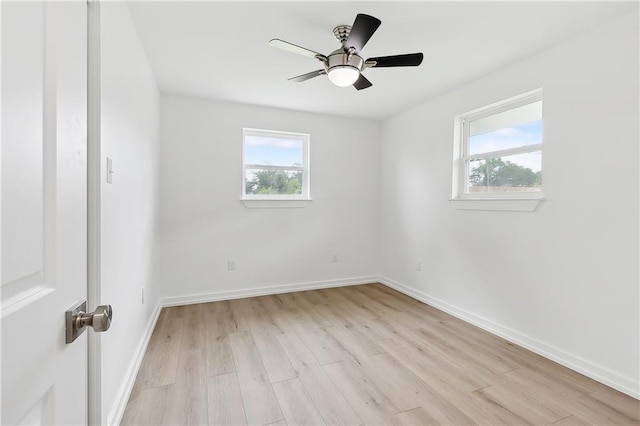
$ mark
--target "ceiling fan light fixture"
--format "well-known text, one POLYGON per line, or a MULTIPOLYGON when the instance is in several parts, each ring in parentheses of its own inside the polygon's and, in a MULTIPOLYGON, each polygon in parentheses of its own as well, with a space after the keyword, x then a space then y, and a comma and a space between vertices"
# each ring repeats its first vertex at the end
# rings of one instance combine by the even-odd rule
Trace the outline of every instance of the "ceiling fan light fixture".
POLYGON ((280 39, 271 39, 268 45, 313 58, 323 63, 324 68, 287 79, 294 82, 302 82, 321 75, 327 75, 329 80, 336 86, 341 87, 353 86, 358 91, 372 86, 372 83, 361 73, 368 68, 385 67, 400 67, 419 66, 424 58, 422 53, 405 54, 370 58, 365 61, 360 55, 362 49, 381 24, 380 20, 372 16, 358 13, 352 26, 346 25, 340 25, 334 28, 334 35, 342 46, 327 55, 319 53, 280 39))
POLYGON ((328 69, 328 77, 331 82, 335 85, 339 87, 346 87, 354 84, 358 80, 360 73, 359 69, 350 65, 338 65, 328 69))

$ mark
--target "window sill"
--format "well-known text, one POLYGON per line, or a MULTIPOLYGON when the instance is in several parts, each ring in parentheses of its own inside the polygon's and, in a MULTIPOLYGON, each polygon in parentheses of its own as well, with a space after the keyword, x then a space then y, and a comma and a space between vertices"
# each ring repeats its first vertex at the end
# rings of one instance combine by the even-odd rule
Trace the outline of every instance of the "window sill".
POLYGON ((535 211, 538 205, 544 198, 511 198, 507 199, 503 198, 497 199, 451 199, 450 202, 454 205, 457 210, 470 210, 493 211, 504 211, 527 212, 531 212, 535 211))
POLYGON ((312 200, 308 199, 309 200, 289 200, 267 199, 240 199, 246 208, 305 208, 310 204, 312 200))

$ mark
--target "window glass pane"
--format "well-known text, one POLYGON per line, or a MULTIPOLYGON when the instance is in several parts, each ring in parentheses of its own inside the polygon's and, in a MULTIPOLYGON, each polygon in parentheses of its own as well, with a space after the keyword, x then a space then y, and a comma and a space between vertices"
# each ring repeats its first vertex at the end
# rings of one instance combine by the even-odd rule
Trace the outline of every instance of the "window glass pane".
POLYGON ((259 136, 246 134, 244 138, 244 164, 265 165, 294 166, 302 166, 304 162, 303 148, 304 144, 303 140, 298 138, 286 138, 259 136))
POLYGON ((470 193, 528 192, 540 192, 542 183, 541 160, 541 150, 536 152, 477 160, 467 161, 468 173, 468 189, 470 193))
POLYGON ((542 120, 542 102, 541 100, 510 109, 473 120, 470 124, 470 137, 477 134, 490 132, 501 129, 510 127, 518 124, 542 120))
MULTIPOLYGON (((542 143, 542 130, 543 124, 542 120, 535 121, 517 124, 484 133, 479 133, 469 137, 469 155, 484 153, 525 146, 538 144, 542 143)), ((484 120, 491 118, 487 116, 484 120)))
POLYGON ((245 188, 246 194, 261 195, 277 194, 294 195, 302 195, 303 172, 298 170, 280 170, 258 169, 245 169, 245 188))

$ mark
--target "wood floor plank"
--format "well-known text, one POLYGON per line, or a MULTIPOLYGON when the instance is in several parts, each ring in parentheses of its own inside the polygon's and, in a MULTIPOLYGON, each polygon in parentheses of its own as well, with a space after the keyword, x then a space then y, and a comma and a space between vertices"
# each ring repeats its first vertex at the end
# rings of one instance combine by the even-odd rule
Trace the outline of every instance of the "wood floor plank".
POLYGON ((374 303, 383 314, 384 315, 394 312, 402 311, 402 308, 400 308, 394 303, 392 298, 385 297, 381 297, 370 290, 372 287, 368 285, 361 285, 352 287, 353 291, 357 293, 364 298, 364 304, 374 303))
POLYGON ((330 305, 323 304, 319 304, 314 306, 317 313, 324 318, 326 322, 327 326, 342 326, 350 328, 354 326, 349 320, 346 315, 342 315, 339 311, 334 310, 330 305))
MULTIPOLYGON (((390 354, 382 354, 368 358, 363 366, 365 370, 378 387, 402 410, 410 410, 421 407, 429 411, 429 418, 434 419, 435 424, 475 425, 475 421, 466 415, 451 402, 439 394, 431 387, 403 365, 390 354)), ((420 413, 414 413, 410 418, 420 413)))
POLYGON ((455 405, 466 415, 478 423, 495 425, 502 424, 519 424, 526 423, 526 420, 507 410, 478 398, 474 398, 469 391, 470 387, 459 376, 452 376, 450 372, 442 371, 423 355, 417 348, 413 348, 406 343, 400 344, 401 340, 387 339, 378 342, 392 355, 443 397, 451 401, 455 401, 455 405))
POLYGON ((250 332, 244 331, 230 334, 230 340, 247 420, 249 424, 259 424, 263 425, 281 420, 283 416, 257 349, 250 332))
POLYGON ((210 305, 209 308, 213 313, 220 313, 229 312, 230 310, 230 301, 228 300, 220 300, 222 301, 211 302, 207 305, 210 305))
POLYGON ((563 426, 592 426, 592 423, 590 423, 582 419, 578 416, 573 415, 568 417, 567 417, 553 423, 554 425, 563 426))
POLYGON ((325 425, 324 420, 300 380, 297 378, 279 382, 273 384, 274 391, 282 409, 287 424, 294 425, 325 425))
POLYGON ((413 426, 434 425, 438 425, 445 424, 438 421, 438 419, 431 415, 429 411, 422 407, 417 408, 399 413, 394 416, 393 424, 401 426, 413 426))
POLYGON ((300 337, 320 364, 324 364, 336 362, 344 360, 348 355, 338 341, 328 332, 326 328, 313 328, 311 329, 300 329, 296 330, 296 334, 300 337))
POLYGON ((412 372, 402 370, 398 364, 393 362, 394 358, 387 354, 383 354, 364 359, 361 365, 363 376, 372 381, 377 388, 397 407, 399 412, 411 410, 421 406, 421 398, 419 387, 415 385, 419 379, 412 372))
POLYGON ((553 389, 553 398, 559 401, 566 400, 572 400, 585 394, 572 386, 561 381, 554 381, 536 371, 526 367, 520 367, 505 373, 501 375, 505 380, 513 386, 522 388, 534 393, 539 394, 549 393, 549 389, 553 389))
POLYGON ((166 413, 165 419, 168 424, 193 425, 199 425, 208 423, 207 381, 206 370, 206 360, 205 349, 196 348, 196 349, 181 350, 176 377, 176 381, 173 387, 173 399, 170 404, 165 406, 166 413))
POLYGON ((255 304, 252 304, 254 311, 258 315, 262 314, 263 315, 267 315, 271 312, 279 311, 281 308, 273 296, 267 295, 266 296, 262 296, 255 298, 257 302, 261 308, 256 309, 255 304))
POLYGON ((495 336, 489 336, 485 334, 484 330, 477 329, 473 330, 468 327, 460 327, 457 321, 445 321, 440 323, 439 332, 446 335, 455 336, 453 343, 459 344, 463 347, 470 347, 475 348, 473 352, 484 359, 490 360, 496 370, 503 372, 507 372, 522 366, 513 355, 514 354, 503 346, 503 341, 495 336), (477 331, 483 331, 479 335, 477 331), (456 323, 456 327, 451 326, 456 323))
POLYGON ((466 362, 474 365, 478 365, 496 374, 505 373, 514 369, 514 364, 505 362, 499 355, 485 352, 487 351, 477 350, 476 346, 461 338, 454 334, 443 332, 441 328, 437 327, 433 327, 425 328, 421 327, 417 329, 419 337, 429 340, 443 350, 450 353, 454 353, 463 358, 466 362))
POLYGON ((352 321, 357 321, 360 319, 374 319, 379 317, 373 310, 369 309, 362 303, 354 302, 346 298, 345 295, 338 292, 339 288, 332 293, 328 293, 331 306, 352 314, 352 321))
POLYGON ((228 425, 230 426, 247 424, 239 383, 235 373, 228 373, 208 378, 208 424, 213 425, 228 425))
POLYGON ((248 324, 247 317, 238 311, 243 311, 243 309, 232 309, 227 312, 220 315, 225 315, 229 318, 231 325, 235 331, 233 332, 245 331, 249 331, 250 329, 248 324))
POLYGON ((316 290, 309 290, 311 291, 300 292, 306 300, 308 300, 311 304, 316 305, 327 305, 329 302, 327 298, 320 291, 316 290))
POLYGON ((276 337, 285 351, 293 367, 298 373, 308 367, 315 365, 319 365, 319 361, 315 357, 310 350, 304 343, 298 334, 294 333, 285 333, 276 337))
POLYGON ((335 302, 331 302, 325 305, 318 305, 316 309, 324 315, 332 325, 339 325, 347 327, 354 327, 363 320, 363 318, 344 308, 344 306, 338 306, 335 302))
POLYGON ((638 413, 627 413, 619 410, 615 407, 597 400, 589 395, 584 395, 574 400, 570 400, 565 402, 567 406, 574 414, 589 420, 595 424, 610 425, 619 425, 640 424, 638 420, 638 413))
POLYGON ((395 415, 402 411, 374 384, 369 380, 355 361, 342 361, 336 363, 324 365, 323 368, 365 424, 378 425, 391 424, 395 415))
POLYGON ((205 314, 208 326, 206 335, 211 338, 223 337, 235 332, 242 331, 238 325, 235 316, 231 310, 219 313, 211 313, 205 314))
POLYGON ((282 334, 284 331, 278 327, 277 323, 272 319, 269 313, 265 314, 253 315, 247 317, 247 322, 252 333, 259 333, 271 335, 275 335, 282 334))
POLYGON ((376 292, 378 297, 384 300, 388 303, 393 303, 397 310, 403 311, 421 313, 428 310, 434 317, 439 317, 440 311, 397 291, 382 284, 371 284, 371 291, 376 292))
POLYGON ((383 301, 385 305, 386 305, 392 308, 396 311, 405 311, 409 308, 409 304, 401 299, 400 300, 394 292, 388 293, 379 288, 377 284, 372 284, 370 285, 362 286, 357 290, 367 295, 375 300, 383 301))
POLYGON ((382 317, 380 317, 384 319, 389 323, 401 328, 403 330, 411 330, 416 329, 422 327, 433 327, 433 321, 425 321, 419 316, 412 312, 401 311, 403 312, 393 312, 389 314, 382 317))
POLYGON ((136 381, 136 389, 134 391, 171 384, 175 383, 176 371, 177 371, 183 327, 184 319, 177 308, 164 308, 161 313, 156 327, 151 338, 136 381))
POLYGON ((236 370, 233 356, 230 341, 228 336, 224 336, 212 341, 208 344, 206 349, 207 369, 207 375, 210 376, 235 372, 236 370))
POLYGON ((232 312, 228 310, 218 313, 214 310, 209 310, 205 312, 205 319, 207 326, 205 333, 206 345, 207 375, 211 376, 228 373, 235 372, 235 367, 230 342, 228 337, 230 333, 238 331, 236 325, 232 312))
POLYGON ((400 327, 386 318, 378 318, 373 320, 366 320, 360 324, 353 326, 357 329, 364 335, 374 342, 380 340, 397 337, 402 338, 402 332, 400 327))
POLYGON ((269 316, 278 328, 284 332, 294 332, 299 329, 309 328, 310 326, 305 320, 301 320, 301 316, 298 314, 297 309, 281 309, 277 311, 270 313, 269 316))
POLYGON ((339 294, 343 295, 345 299, 355 304, 355 305, 368 312, 373 316, 377 318, 383 317, 397 311, 379 302, 379 299, 371 298, 357 289, 360 286, 354 286, 350 287, 345 287, 338 289, 339 294))
POLYGON ((210 313, 207 317, 207 322, 211 324, 215 324, 215 328, 208 327, 208 334, 218 336, 220 335, 225 336, 232 333, 249 330, 247 321, 245 317, 238 317, 233 311, 229 310, 221 313, 210 313))
POLYGON ((504 386, 498 385, 474 391, 473 394, 483 399, 491 404, 495 404, 524 419, 530 424, 549 424, 573 414, 556 406, 548 406, 541 402, 535 397, 519 393, 513 392, 513 388, 510 389, 504 386))
POLYGON ((487 389, 489 391, 497 391, 508 398, 511 401, 526 401, 528 407, 553 422, 569 416, 573 413, 570 406, 567 402, 575 399, 575 397, 565 398, 563 394, 552 387, 540 387, 530 382, 524 383, 511 380, 507 373, 501 376, 505 381, 496 381, 495 385, 487 389))
POLYGON ((263 364, 271 382, 272 383, 278 382, 295 378, 297 375, 281 345, 274 335, 256 332, 252 332, 253 339, 262 360, 263 364))
POLYGON ((279 293, 281 294, 276 294, 272 296, 275 300, 277 304, 282 308, 279 309, 295 309, 298 307, 295 300, 290 293, 279 293))
POLYGON ((314 305, 305 295, 306 292, 291 293, 297 304, 297 310, 299 314, 304 316, 307 322, 314 327, 326 327, 334 324, 319 311, 317 305, 314 305))
POLYGON ((239 299, 233 299, 229 301, 230 308, 233 313, 235 317, 245 317, 253 315, 256 315, 256 312, 253 310, 251 302, 249 298, 241 298, 239 299))
POLYGON ((367 358, 372 355, 384 353, 386 351, 379 347, 373 342, 365 337, 355 329, 349 329, 338 326, 334 326, 323 329, 332 337, 334 341, 338 343, 342 354, 341 360, 355 359, 360 365, 367 358))
POLYGON ((443 344, 430 333, 426 330, 419 328, 420 329, 407 330, 408 340, 422 343, 421 347, 426 356, 430 356, 442 361, 437 363, 443 368, 451 368, 464 373, 464 377, 479 388, 497 384, 504 381, 501 375, 493 372, 467 355, 467 353, 443 344))
POLYGON ((405 335, 405 339, 396 338, 383 340, 376 342, 384 349, 398 359, 405 360, 418 368, 423 375, 428 378, 427 383, 444 383, 455 389, 465 392, 469 392, 492 385, 490 383, 485 383, 475 377, 475 372, 469 372, 456 370, 454 365, 448 359, 440 359, 430 355, 430 351, 423 343, 408 339, 405 335))
POLYGON ((630 396, 624 394, 620 392, 615 391, 609 390, 602 390, 583 396, 583 399, 591 401, 592 404, 605 406, 612 410, 614 410, 627 417, 630 421, 635 422, 640 424, 640 401, 630 396))
POLYGON ((121 421, 120 425, 124 426, 145 425, 160 425, 167 424, 165 417, 165 408, 171 405, 173 398, 173 385, 166 385, 164 386, 154 387, 142 390, 138 393, 136 398, 129 400, 121 421))
POLYGON ((300 338, 294 332, 276 336, 287 354, 300 379, 312 400, 315 404, 326 424, 333 425, 359 425, 363 423, 351 406, 300 338))
POLYGON ((194 304, 184 310, 184 321, 181 342, 181 350, 199 348, 204 348, 206 345, 206 340, 207 325, 205 316, 208 307, 207 304, 194 304))
MULTIPOLYGON (((267 425, 264 426, 288 426, 287 422, 284 420, 279 420, 281 421, 274 422, 267 425)), ((294 426, 296 425, 291 425, 294 426)))
POLYGON ((248 298, 249 303, 251 308, 255 315, 267 315, 270 311, 270 306, 265 303, 265 296, 257 297, 248 298))

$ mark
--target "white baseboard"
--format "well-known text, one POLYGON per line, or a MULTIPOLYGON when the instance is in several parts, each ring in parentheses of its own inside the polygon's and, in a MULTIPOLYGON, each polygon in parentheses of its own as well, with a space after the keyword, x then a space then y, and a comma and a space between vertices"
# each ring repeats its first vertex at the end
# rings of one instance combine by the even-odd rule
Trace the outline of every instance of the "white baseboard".
POLYGON ((365 284, 378 282, 378 276, 362 276, 342 279, 280 285, 218 292, 204 293, 184 296, 170 297, 162 299, 162 305, 163 307, 184 305, 234 299, 276 294, 308 290, 338 287, 365 284))
POLYGON ((635 379, 623 376, 615 372, 574 355, 554 346, 550 345, 509 328, 455 306, 386 277, 380 276, 377 281, 387 286, 403 293, 411 297, 445 312, 485 330, 573 370, 635 398, 640 400, 640 383, 635 379))
POLYGON ((140 368, 147 348, 161 310, 163 306, 159 300, 146 325, 143 335, 125 375, 125 379, 121 385, 116 400, 117 402, 109 414, 108 419, 108 425, 119 425, 123 416, 137 376, 140 368))

